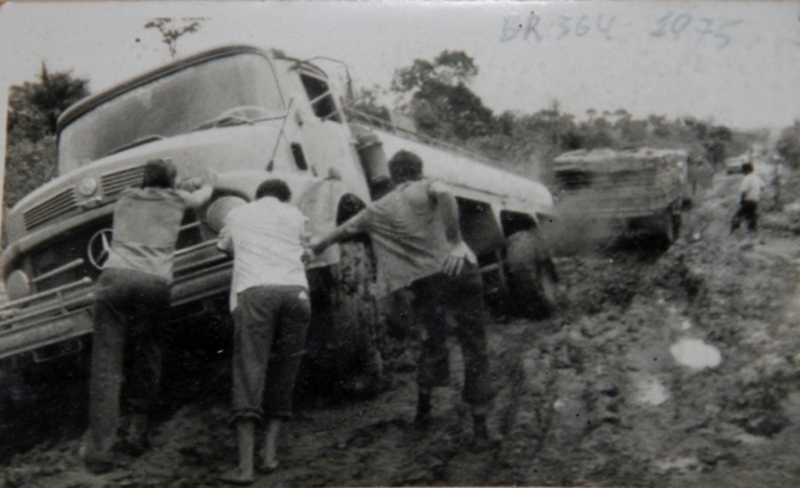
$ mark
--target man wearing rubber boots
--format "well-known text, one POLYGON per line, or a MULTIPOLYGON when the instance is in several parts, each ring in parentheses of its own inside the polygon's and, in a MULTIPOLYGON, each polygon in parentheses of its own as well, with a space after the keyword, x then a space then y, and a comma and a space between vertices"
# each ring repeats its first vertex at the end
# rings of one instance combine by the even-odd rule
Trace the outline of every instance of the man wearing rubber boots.
POLYGON ((473 449, 480 451, 494 447, 497 443, 489 437, 486 419, 493 391, 489 376, 485 324, 486 313, 483 300, 481 275, 477 271, 476 256, 463 241, 460 232, 457 202, 443 183, 422 178, 422 161, 415 153, 400 151, 390 159, 389 168, 395 189, 328 234, 312 239, 312 248, 317 254, 332 244, 363 232, 370 236, 378 264, 379 291, 388 294, 406 287, 413 292, 415 308, 426 332, 418 367, 418 400, 415 425, 424 429, 431 423, 431 392, 434 387, 445 385, 449 378, 449 363, 447 343, 447 313, 452 314, 457 324, 456 333, 461 346, 464 360, 465 379, 462 397, 472 408, 474 430, 473 449))
POLYGON ((281 422, 292 417, 292 398, 295 382, 304 351, 310 314, 309 292, 304 263, 307 253, 306 217, 295 207, 289 204, 291 193, 285 181, 274 179, 263 182, 256 190, 256 201, 235 208, 226 216, 224 228, 221 233, 217 248, 234 256, 233 282, 231 288, 231 308, 235 321, 233 365, 233 419, 237 432, 239 456, 239 466, 221 476, 222 481, 238 485, 248 485, 254 483, 255 426, 267 419, 263 454, 258 470, 265 473, 278 468, 276 448, 281 422))

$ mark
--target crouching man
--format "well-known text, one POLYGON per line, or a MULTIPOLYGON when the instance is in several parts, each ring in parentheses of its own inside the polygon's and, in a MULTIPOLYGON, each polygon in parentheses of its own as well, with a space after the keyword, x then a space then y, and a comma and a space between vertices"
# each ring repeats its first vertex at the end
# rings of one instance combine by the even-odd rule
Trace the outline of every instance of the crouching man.
POLYGON ((474 428, 473 449, 484 450, 496 444, 488 435, 486 419, 493 390, 490 383, 485 328, 485 316, 481 276, 477 271, 477 261, 474 254, 463 241, 460 232, 457 202, 443 184, 422 178, 422 161, 416 154, 406 151, 400 151, 390 159, 389 167, 394 189, 348 221, 326 235, 312 238, 312 250, 319 253, 330 245, 362 232, 370 236, 378 265, 379 290, 387 294, 408 287, 414 294, 414 307, 425 327, 426 334, 418 367, 418 401, 415 423, 418 428, 426 428, 431 423, 431 395, 433 387, 446 385, 449 378, 449 362, 447 344, 447 313, 451 313, 457 324, 456 333, 461 346, 464 360, 465 379, 462 397, 472 408, 474 428))
POLYGON ((292 394, 304 350, 310 314, 309 294, 304 264, 306 253, 304 247, 306 219, 299 210, 288 203, 291 197, 290 188, 281 180, 269 180, 259 185, 254 202, 234 208, 226 217, 226 224, 220 235, 218 248, 234 256, 233 280, 231 290, 231 308, 235 322, 233 364, 233 420, 237 430, 239 459, 238 467, 224 474, 221 480, 238 485, 248 485, 254 482, 255 427, 267 419, 264 447, 258 471, 269 472, 277 468, 276 448, 281 421, 292 416, 292 394))

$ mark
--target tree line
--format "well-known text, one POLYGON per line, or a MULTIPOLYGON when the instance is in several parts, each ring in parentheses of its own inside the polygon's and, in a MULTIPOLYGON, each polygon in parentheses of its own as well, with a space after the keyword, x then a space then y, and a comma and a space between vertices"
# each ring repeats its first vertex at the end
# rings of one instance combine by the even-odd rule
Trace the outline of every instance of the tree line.
MULTIPOLYGON (((419 132, 469 148, 485 155, 514 172, 531 176, 547 176, 549 161, 565 151, 606 147, 616 149, 631 147, 679 148, 706 159, 716 167, 722 166, 726 157, 743 153, 756 141, 765 141, 769 134, 765 131, 737 131, 725 126, 692 117, 681 117, 673 119, 654 114, 644 118, 636 118, 623 107, 612 112, 589 109, 580 121, 576 115, 562 111, 559 101, 555 100, 547 107, 532 113, 523 110, 494 113, 468 86, 480 71, 473 58, 464 52, 445 50, 431 61, 417 59, 409 66, 396 70, 388 93, 396 97, 395 110, 413 119, 419 132)), ((355 104, 357 108, 388 119, 389 109, 377 103, 378 86, 361 92, 355 104)))

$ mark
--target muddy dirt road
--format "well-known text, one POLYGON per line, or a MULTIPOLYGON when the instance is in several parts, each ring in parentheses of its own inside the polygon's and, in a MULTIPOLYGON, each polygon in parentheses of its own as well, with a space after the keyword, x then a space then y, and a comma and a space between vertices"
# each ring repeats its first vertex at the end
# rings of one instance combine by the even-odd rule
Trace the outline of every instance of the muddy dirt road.
MULTIPOLYGON (((286 431, 281 453, 282 469, 257 479, 256 486, 429 485, 567 485, 750 487, 794 487, 800 479, 800 293, 797 280, 800 261, 800 208, 788 202, 783 211, 764 212, 760 237, 728 236, 727 222, 734 209, 738 177, 718 175, 716 184, 688 214, 680 240, 665 252, 647 252, 646 242, 558 259, 565 285, 560 311, 551 321, 493 324, 490 329, 492 368, 499 386, 490 426, 505 438, 500 449, 476 455, 465 449, 470 432, 469 410, 459 401, 460 355, 454 342, 452 385, 435 392, 433 427, 424 433, 412 428, 415 399, 413 354, 397 359, 392 387, 374 399, 340 404, 305 404, 286 431)), ((235 463, 234 436, 227 422, 226 380, 205 372, 194 391, 194 399, 177 404, 156 423, 151 451, 102 477, 86 473, 78 458, 79 436, 84 423, 83 394, 42 396, 40 410, 23 412, 17 425, 49 425, 38 438, 21 428, 10 430, 16 438, 2 438, 2 444, 27 447, 7 450, 0 472, 0 487, 66 486, 70 487, 219 486, 214 477, 235 463)), ((800 181, 794 176, 783 195, 800 195, 800 181)))

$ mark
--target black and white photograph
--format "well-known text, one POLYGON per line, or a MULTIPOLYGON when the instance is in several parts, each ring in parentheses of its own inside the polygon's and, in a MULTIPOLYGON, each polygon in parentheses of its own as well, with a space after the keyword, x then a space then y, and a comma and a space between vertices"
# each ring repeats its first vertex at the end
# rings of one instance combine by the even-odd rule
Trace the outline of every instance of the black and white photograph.
POLYGON ((800 3, 787 1, 399 1, 0 1, 0 137, 2 206, 2 279, 0 283, 0 488, 46 487, 435 486, 793 487, 800 484, 800 3))

